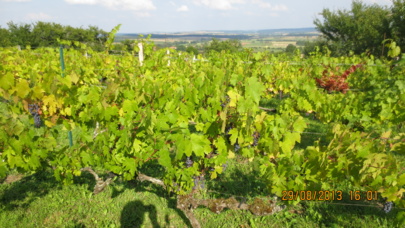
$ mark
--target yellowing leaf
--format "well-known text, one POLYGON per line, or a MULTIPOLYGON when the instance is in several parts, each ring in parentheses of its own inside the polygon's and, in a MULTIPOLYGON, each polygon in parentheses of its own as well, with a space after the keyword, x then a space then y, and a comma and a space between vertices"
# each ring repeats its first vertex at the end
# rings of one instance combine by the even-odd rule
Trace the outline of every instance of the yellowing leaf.
POLYGON ((140 140, 136 139, 135 139, 133 143, 133 149, 137 152, 139 152, 142 148, 142 142, 140 140))
POLYGON ((196 130, 199 131, 203 131, 205 125, 202 123, 197 123, 195 126, 196 130))
POLYGON ((229 92, 227 93, 230 98, 229 107, 236 107, 236 103, 237 103, 240 97, 240 95, 236 92, 232 90, 229 90, 231 91, 227 91, 229 92))
MULTIPOLYGON (((54 95, 52 94, 48 96, 45 96, 43 99, 43 101, 44 105, 48 107, 49 115, 51 115, 55 114, 57 109, 61 104, 61 102, 56 100, 54 95)), ((46 110, 45 108, 44 110, 46 110)))
POLYGON ((81 176, 81 171, 79 170, 74 170, 73 173, 73 175, 77 176, 81 176))
POLYGON ((0 77, 0 82, 1 80, 0 87, 1 88, 2 88, 6 90, 7 90, 14 85, 14 76, 10 73, 5 74, 4 76, 0 77))
POLYGON ((27 81, 25 80, 23 80, 19 82, 16 86, 17 95, 21 98, 23 98, 27 96, 30 91, 30 88, 27 81))
POLYGON ((71 73, 70 76, 71 82, 76 84, 79 80, 79 78, 77 74, 73 72, 72 71, 72 75, 71 73))
POLYGON ((231 159, 235 158, 235 153, 231 151, 229 151, 228 156, 229 159, 231 159))
POLYGON ((220 112, 220 119, 224 121, 227 119, 226 114, 226 112, 220 112))
POLYGON ((33 94, 34 98, 41 99, 43 97, 43 93, 46 91, 44 90, 40 87, 39 86, 35 86, 33 89, 33 94))
POLYGON ((381 136, 382 139, 386 139, 390 138, 391 132, 392 131, 386 131, 388 132, 384 132, 381 136))
POLYGON ((258 121, 259 123, 263 122, 266 116, 267 116, 266 112, 262 111, 260 115, 256 115, 255 120, 256 124, 258 121))
POLYGON ((45 124, 46 126, 51 128, 52 127, 56 125, 50 121, 46 120, 45 119, 45 124))
POLYGON ((70 107, 66 107, 68 108, 64 108, 66 109, 64 110, 66 115, 71 116, 71 108, 70 107))

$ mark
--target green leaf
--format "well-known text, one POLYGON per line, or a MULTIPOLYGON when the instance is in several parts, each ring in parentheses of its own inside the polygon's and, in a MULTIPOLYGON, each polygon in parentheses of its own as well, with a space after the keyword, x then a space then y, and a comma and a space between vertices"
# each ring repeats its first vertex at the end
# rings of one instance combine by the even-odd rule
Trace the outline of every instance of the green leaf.
POLYGON ((299 116, 295 122, 294 121, 293 128, 296 133, 297 132, 303 132, 304 130, 307 126, 306 122, 304 118, 300 116, 300 118, 299 116))
POLYGON ((401 211, 396 215, 396 219, 395 223, 396 227, 403 227, 405 224, 405 212, 401 211))
POLYGON ((135 175, 136 167, 135 159, 131 158, 126 158, 123 163, 124 169, 125 170, 129 171, 129 172, 132 178, 135 175))
POLYGON ((258 104, 260 100, 261 94, 264 90, 265 88, 263 84, 258 81, 256 77, 252 77, 248 79, 245 88, 245 92, 246 96, 249 100, 250 97, 254 102, 256 104, 258 104))
POLYGON ((84 151, 83 150, 80 154, 80 155, 82 159, 82 163, 83 161, 84 166, 93 165, 93 160, 91 156, 88 152, 84 151))
POLYGON ((232 135, 230 137, 230 142, 232 145, 235 144, 238 137, 238 129, 234 128, 230 130, 228 134, 232 135))
POLYGON ((4 178, 7 174, 8 170, 5 162, 2 161, 2 159, 0 159, 0 178, 4 178))
POLYGON ((206 152, 208 154, 211 150, 210 144, 211 144, 209 140, 203 135, 191 134, 190 138, 191 140, 191 146, 194 153, 198 156, 204 156, 206 152))
POLYGON ((159 153, 159 158, 158 160, 159 164, 166 168, 170 169, 171 167, 172 169, 172 165, 170 156, 170 152, 168 150, 164 149, 160 150, 159 149, 158 155, 159 153))
POLYGON ((113 107, 107 107, 104 112, 105 116, 105 120, 110 121, 112 116, 116 116, 118 115, 118 111, 119 111, 117 107, 115 106, 111 106, 113 107))

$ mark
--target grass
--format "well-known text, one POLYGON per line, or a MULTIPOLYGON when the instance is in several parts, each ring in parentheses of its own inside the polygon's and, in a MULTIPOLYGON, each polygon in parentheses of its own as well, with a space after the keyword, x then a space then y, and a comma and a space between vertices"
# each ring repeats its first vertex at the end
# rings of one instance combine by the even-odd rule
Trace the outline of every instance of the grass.
MULTIPOLYGON (((176 198, 168 193, 158 186, 145 182, 115 180, 105 191, 93 196, 92 192, 95 182, 92 174, 84 173, 75 179, 75 184, 66 186, 56 181, 50 169, 35 174, 22 177, 15 172, 9 176, 18 176, 13 183, 13 178, 0 184, 0 227, 146 227, 191 227, 188 220, 181 210, 176 208, 176 198)), ((215 214, 205 207, 200 207, 195 210, 195 215, 203 227, 349 227, 393 227, 395 211, 388 214, 383 213, 379 208, 337 204, 342 203, 355 204, 345 195, 346 200, 332 203, 322 202, 304 202, 294 206, 290 206, 282 212, 267 216, 255 216, 248 211, 232 210, 225 210, 219 214, 215 214)), ((229 163, 228 169, 215 181, 207 181, 207 190, 200 193, 199 197, 208 198, 226 198, 233 196, 239 200, 238 196, 247 198, 247 202, 251 201, 253 197, 267 197, 265 186, 258 178, 253 164, 244 158, 239 157, 229 163)), ((159 176, 159 169, 149 169, 150 175, 159 176)), ((351 186, 340 185, 341 189, 347 193, 351 186)), ((362 202, 362 204, 374 206, 370 203, 362 202)), ((106 174, 98 170, 102 177, 106 174)))
MULTIPOLYGON (((150 227, 192 227, 182 211, 176 208, 176 198, 158 186, 145 182, 115 180, 105 191, 95 195, 91 194, 96 181, 90 173, 84 173, 79 177, 75 177, 73 185, 66 186, 56 181, 51 170, 46 170, 33 174, 23 175, 12 171, 7 178, 0 181, 0 227, 150 227)), ((236 210, 225 210, 219 214, 211 212, 208 208, 200 207, 195 210, 196 217, 203 227, 301 227, 394 227, 394 222, 397 209, 387 214, 383 213, 373 202, 354 202, 349 200, 348 192, 355 189, 345 183, 338 183, 336 189, 344 192, 344 200, 332 202, 302 202, 296 205, 291 205, 283 211, 270 216, 256 216, 248 211, 236 210)), ((245 197, 248 203, 255 197, 267 198, 268 194, 265 184, 258 179, 259 173, 254 169, 255 165, 244 158, 238 157, 229 162, 227 170, 214 181, 207 180, 206 185, 208 190, 202 191, 198 197, 207 198, 227 198, 232 196, 239 200, 245 197)), ((323 145, 329 141, 324 134, 303 134, 301 143, 296 145, 296 149, 304 149, 318 139, 323 145)), ((310 114, 306 117, 310 124, 306 132, 327 132, 327 126, 322 124, 310 114)), ((159 178, 163 175, 158 164, 150 164, 141 172, 159 178)), ((274 99, 264 102, 260 105, 270 108, 277 108, 283 101, 279 99, 274 99)), ((101 170, 97 170, 102 177, 107 174, 101 170)), ((60 139, 66 143, 67 139, 60 139)))

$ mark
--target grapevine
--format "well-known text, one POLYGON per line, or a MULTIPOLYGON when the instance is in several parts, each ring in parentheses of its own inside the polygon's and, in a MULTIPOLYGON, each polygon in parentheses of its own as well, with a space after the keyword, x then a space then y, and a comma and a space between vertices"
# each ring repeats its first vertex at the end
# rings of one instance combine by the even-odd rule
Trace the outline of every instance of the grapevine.
MULTIPOLYGON (((62 78, 59 63, 53 59, 58 50, 42 49, 17 51, 11 56, 6 49, 0 49, 0 63, 4 72, 0 76, 0 176, 4 176, 13 168, 26 173, 51 167, 57 179, 66 183, 72 183, 75 176, 96 167, 121 176, 126 180, 150 181, 178 195, 178 207, 186 209, 191 219, 190 209, 196 205, 207 205, 212 202, 194 200, 192 196, 198 189, 206 187, 205 181, 215 180, 228 166, 231 159, 243 157, 255 164, 260 180, 267 184, 268 194, 281 196, 283 190, 319 190, 320 186, 333 188, 333 184, 342 181, 349 181, 360 188, 377 191, 389 199, 384 210, 389 211, 394 205, 403 205, 404 177, 400 170, 401 164, 395 155, 403 152, 405 135, 401 132, 405 117, 405 82, 399 70, 391 71, 389 61, 382 66, 375 66, 376 60, 366 57, 329 58, 326 65, 322 57, 314 56, 303 59, 292 57, 294 61, 302 61, 300 65, 291 64, 285 55, 277 57, 268 53, 255 54, 253 58, 249 53, 212 53, 199 61, 184 61, 192 57, 173 55, 169 65, 166 50, 153 50, 153 43, 147 39, 138 41, 145 51, 143 61, 129 52, 117 57, 106 52, 98 53, 81 44, 64 40, 66 69, 62 78), (313 113, 320 124, 328 126, 325 137, 328 141, 323 145, 315 140, 313 144, 301 148, 297 146, 310 123, 304 113, 313 113), (156 161, 163 169, 161 179, 144 175, 139 170, 156 161), (337 65, 341 60, 350 63, 351 67, 340 74, 337 65), (66 136, 69 131, 74 132, 74 143, 70 148, 66 136), (261 107, 268 101, 278 103, 278 107, 261 107), (20 61, 26 61, 26 69, 17 66, 20 61), (246 55, 254 59, 254 64, 247 63, 246 55), (385 83, 376 83, 385 80, 388 74, 389 78, 385 83), (83 56, 83 52, 89 53, 90 57, 83 56)), ((216 213, 226 207, 233 208, 238 204, 231 199, 223 199, 221 204, 210 204, 216 213)), ((102 192, 113 179, 99 180, 95 193, 102 192)), ((244 208, 260 215, 269 210, 258 211, 244 203, 244 208)))

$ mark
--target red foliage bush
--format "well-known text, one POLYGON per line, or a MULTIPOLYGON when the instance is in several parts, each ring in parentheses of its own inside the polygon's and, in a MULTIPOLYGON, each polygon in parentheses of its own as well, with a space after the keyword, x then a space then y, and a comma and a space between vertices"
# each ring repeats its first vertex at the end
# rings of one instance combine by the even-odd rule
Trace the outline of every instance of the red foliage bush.
MULTIPOLYGON (((358 65, 353 65, 342 74, 340 75, 333 72, 327 69, 324 70, 321 78, 316 78, 317 85, 330 93, 333 92, 339 92, 346 93, 349 88, 349 86, 346 80, 349 75, 354 72, 357 68, 361 67, 361 64, 356 64, 358 65)), ((339 67, 335 67, 335 72, 339 72, 339 67)), ((325 66, 325 67, 330 69, 332 67, 329 67, 325 66)))

